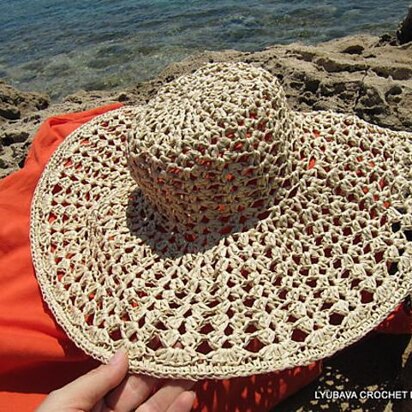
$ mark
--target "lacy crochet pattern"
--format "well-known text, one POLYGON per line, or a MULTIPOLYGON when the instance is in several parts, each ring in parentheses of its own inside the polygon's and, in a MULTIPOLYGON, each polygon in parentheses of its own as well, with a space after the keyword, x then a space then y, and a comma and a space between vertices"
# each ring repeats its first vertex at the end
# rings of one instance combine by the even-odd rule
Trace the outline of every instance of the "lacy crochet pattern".
POLYGON ((160 377, 193 379, 234 377, 285 369, 322 359, 355 342, 383 321, 412 290, 411 243, 412 238, 411 153, 412 134, 382 129, 352 116, 326 112, 296 113, 289 109, 281 86, 269 72, 246 64, 210 64, 165 86, 153 100, 143 107, 126 107, 96 118, 71 134, 53 155, 38 185, 32 204, 31 237, 33 261, 43 296, 60 324, 78 346, 95 358, 106 362, 119 347, 128 348, 131 371, 160 377))

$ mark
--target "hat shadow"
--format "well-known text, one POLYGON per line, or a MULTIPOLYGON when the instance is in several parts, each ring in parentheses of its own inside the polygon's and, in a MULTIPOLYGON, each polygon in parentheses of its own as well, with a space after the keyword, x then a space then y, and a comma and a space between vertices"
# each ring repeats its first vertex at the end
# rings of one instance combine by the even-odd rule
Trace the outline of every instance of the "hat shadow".
POLYGON ((250 217, 240 222, 238 215, 233 216, 230 223, 222 223, 222 227, 220 231, 206 234, 200 233, 194 233, 189 231, 181 225, 172 223, 158 211, 155 205, 151 204, 145 197, 139 188, 135 188, 130 194, 126 210, 126 223, 132 237, 136 239, 140 244, 144 244, 150 247, 151 251, 163 259, 175 259, 188 254, 202 254, 220 244, 225 245, 229 239, 236 240, 243 233, 257 226, 261 220, 261 217, 269 214, 270 200, 264 205, 259 207, 255 216, 250 217), (226 231, 230 224, 231 230, 226 231), (138 208, 139 214, 135 216, 138 208))
MULTIPOLYGON (((411 337, 406 334, 395 335, 372 332, 360 341, 324 361, 323 373, 319 378, 297 394, 285 400, 270 412, 279 412, 297 410, 304 412, 319 410, 338 412, 344 410, 341 406, 345 403, 350 404, 350 410, 358 410, 382 412, 386 411, 389 400, 383 397, 379 399, 379 393, 386 391, 392 392, 405 390, 409 392, 411 388, 410 380, 412 365, 410 359, 403 364, 403 359, 410 351, 411 337), (342 399, 337 396, 333 397, 333 391, 337 391, 341 394, 354 392, 356 396, 346 399, 342 399), (371 395, 378 394, 378 399, 371 395)), ((394 400, 393 405, 393 411, 410 410, 411 402, 409 396, 401 400, 394 400)))

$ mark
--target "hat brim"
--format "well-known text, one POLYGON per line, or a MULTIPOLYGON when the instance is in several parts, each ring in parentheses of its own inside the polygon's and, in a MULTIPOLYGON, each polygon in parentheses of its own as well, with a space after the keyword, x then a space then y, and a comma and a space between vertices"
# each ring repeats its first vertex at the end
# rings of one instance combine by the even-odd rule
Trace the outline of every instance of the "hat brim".
POLYGON ((412 136, 405 132, 394 132, 371 125, 355 117, 327 112, 295 113, 298 130, 296 144, 299 184, 248 228, 219 237, 213 245, 204 247, 165 226, 161 216, 146 202, 128 172, 125 152, 127 134, 138 108, 123 108, 96 118, 67 137, 50 160, 37 186, 32 204, 30 237, 34 267, 43 296, 59 323, 76 345, 95 358, 106 362, 120 346, 128 348, 131 372, 167 378, 201 379, 206 377, 220 379, 276 371, 304 365, 329 356, 355 342, 382 322, 412 290, 411 205, 410 151, 412 136), (353 143, 350 136, 357 140, 388 142, 384 147, 353 143), (333 142, 336 152, 331 165, 328 145, 333 142), (173 243, 172 254, 166 246, 173 243))

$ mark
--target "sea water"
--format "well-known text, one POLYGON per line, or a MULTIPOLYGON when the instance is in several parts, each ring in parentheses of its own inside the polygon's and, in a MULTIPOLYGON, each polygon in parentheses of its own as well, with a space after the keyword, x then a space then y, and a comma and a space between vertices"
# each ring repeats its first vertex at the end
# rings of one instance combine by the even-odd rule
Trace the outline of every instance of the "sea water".
POLYGON ((247 1, 217 0, 0 0, 0 78, 22 89, 44 91, 56 98, 78 90, 107 89, 121 87, 153 77, 169 64, 204 50, 216 50, 233 49, 244 51, 258 50, 277 43, 301 42, 311 44, 350 34, 361 33, 381 34, 393 30, 406 13, 411 0, 322 0, 318 1, 302 0, 251 0, 247 1))

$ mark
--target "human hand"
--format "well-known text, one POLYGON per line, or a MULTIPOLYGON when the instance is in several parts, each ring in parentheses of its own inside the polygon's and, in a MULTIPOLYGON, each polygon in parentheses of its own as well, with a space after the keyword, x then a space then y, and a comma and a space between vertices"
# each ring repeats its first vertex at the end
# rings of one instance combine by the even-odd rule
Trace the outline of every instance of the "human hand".
POLYGON ((190 412, 196 395, 190 389, 195 382, 182 380, 169 380, 151 396, 152 391, 159 382, 156 378, 138 375, 127 375, 128 367, 128 361, 127 354, 120 349, 107 365, 102 365, 61 388, 50 393, 44 401, 35 412, 127 412, 131 411, 140 412, 190 412))

